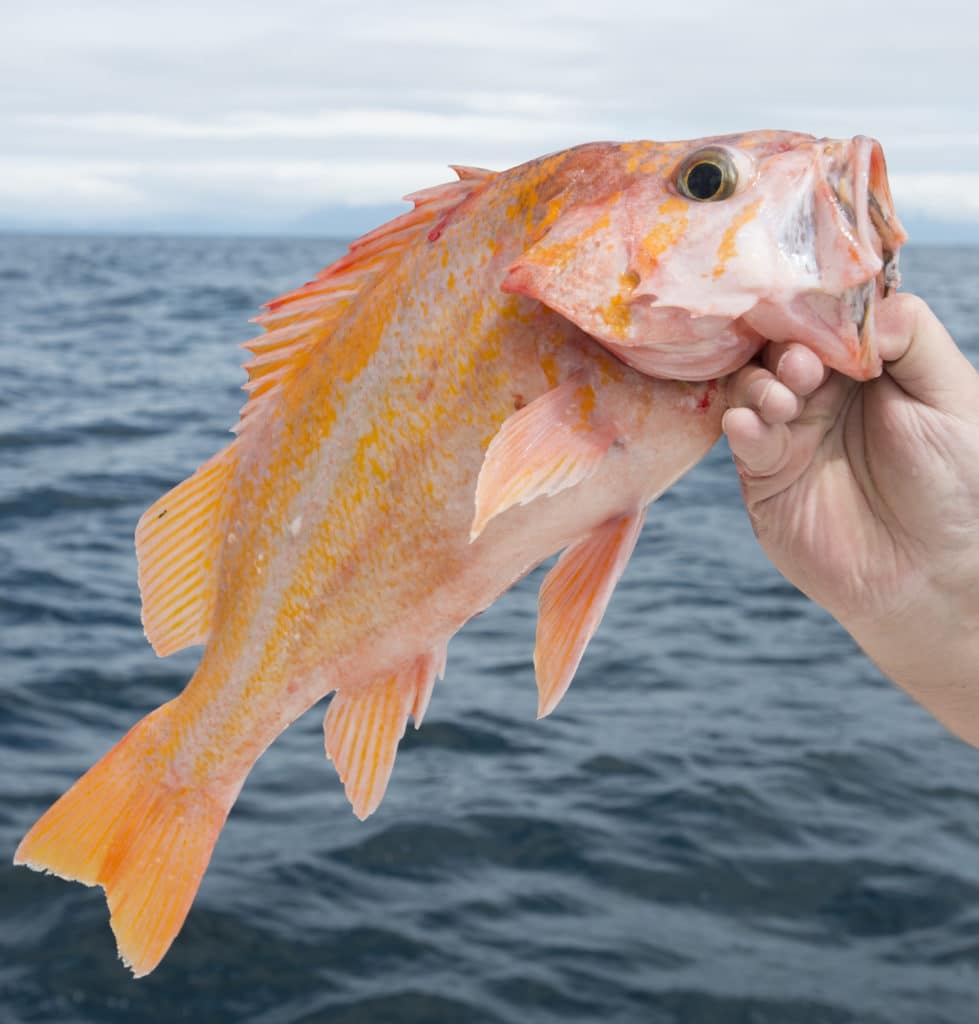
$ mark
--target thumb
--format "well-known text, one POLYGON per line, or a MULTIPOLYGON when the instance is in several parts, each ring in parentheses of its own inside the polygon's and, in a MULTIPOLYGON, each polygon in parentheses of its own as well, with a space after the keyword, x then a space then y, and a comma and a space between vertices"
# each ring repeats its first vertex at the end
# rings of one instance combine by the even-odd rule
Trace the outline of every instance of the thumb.
POLYGON ((960 407, 974 409, 979 389, 979 379, 973 366, 960 350, 939 320, 923 300, 912 294, 895 294, 881 302, 878 308, 876 323, 879 347, 885 363, 885 372, 911 397, 935 408, 953 411, 960 407))

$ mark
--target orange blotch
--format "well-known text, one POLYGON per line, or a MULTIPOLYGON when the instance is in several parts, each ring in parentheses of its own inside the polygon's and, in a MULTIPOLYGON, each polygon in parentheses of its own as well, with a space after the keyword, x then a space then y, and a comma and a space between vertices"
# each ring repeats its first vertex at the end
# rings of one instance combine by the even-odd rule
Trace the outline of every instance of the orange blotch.
POLYGON ((592 223, 578 235, 566 241, 556 241, 549 245, 540 245, 535 252, 536 260, 540 263, 558 269, 563 269, 570 263, 578 252, 583 241, 610 226, 610 215, 606 212, 592 223))
POLYGON ((630 294, 638 285, 640 281, 639 274, 632 270, 630 270, 620 275, 619 281, 620 287, 620 292, 630 294))
POLYGON ((627 299, 620 294, 612 295, 612 297, 607 305, 599 309, 600 314, 615 336, 620 338, 625 337, 631 325, 631 310, 627 299))
POLYGON ((589 385, 581 385, 576 390, 575 395, 581 415, 582 426, 586 427, 590 426, 590 416, 596 405, 596 397, 594 389, 589 385))
POLYGON ((559 381, 559 369, 556 360, 552 354, 547 354, 540 357, 540 364, 550 388, 556 387, 559 381))
POLYGON ((627 174, 638 174, 649 175, 664 174, 672 168, 675 162, 675 155, 682 146, 678 143, 668 143, 644 140, 622 144, 619 149, 626 157, 625 169, 627 174))
POLYGON ((390 474, 382 470, 376 458, 376 454, 383 450, 382 439, 377 425, 375 422, 360 438, 354 451, 352 458, 353 463, 356 468, 358 475, 363 476, 370 470, 370 474, 379 479, 386 480, 390 474))
POLYGON ((761 205, 761 200, 759 199, 745 207, 735 215, 734 219, 725 231, 717 251, 717 262, 712 272, 714 278, 720 277, 726 271, 726 265, 737 253, 735 238, 738 231, 755 217, 761 205))
POLYGON ((677 196, 671 196, 657 207, 661 215, 668 216, 686 215, 689 206, 689 202, 677 196))
POLYGON ((621 144, 620 150, 626 157, 626 173, 631 174, 636 173, 649 156, 654 144, 646 140, 621 144))
POLYGON ((522 220, 523 229, 531 240, 536 240, 559 215, 563 199, 548 198, 548 193, 553 194, 553 181, 555 174, 567 160, 567 152, 560 152, 529 163, 522 174, 511 183, 512 195, 505 209, 506 218, 511 221, 522 220))
POLYGON ((547 204, 545 214, 537 227, 542 231, 549 227, 555 222, 564 204, 560 198, 550 200, 547 204))
POLYGON ((660 205, 659 210, 661 218, 651 232, 643 238, 639 252, 643 268, 648 272, 655 269, 661 257, 683 237, 688 229, 687 204, 681 200, 669 199, 660 205))

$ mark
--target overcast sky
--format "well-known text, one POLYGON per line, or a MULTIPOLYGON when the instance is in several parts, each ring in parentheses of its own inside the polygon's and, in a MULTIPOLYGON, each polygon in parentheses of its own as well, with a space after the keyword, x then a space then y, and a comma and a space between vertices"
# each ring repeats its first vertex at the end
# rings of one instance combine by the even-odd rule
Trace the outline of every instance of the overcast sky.
POLYGON ((884 144, 899 214, 927 235, 979 238, 979 17, 970 3, 945 0, 793 4, 780 0, 558 3, 542 0, 467 2, 269 2, 56 2, 10 5, 4 11, 0 94, 0 226, 264 232, 336 224, 338 235, 372 226, 380 209, 410 190, 446 180, 448 162, 504 168, 545 152, 593 139, 678 139, 755 128, 784 128, 837 137, 872 134, 884 144))

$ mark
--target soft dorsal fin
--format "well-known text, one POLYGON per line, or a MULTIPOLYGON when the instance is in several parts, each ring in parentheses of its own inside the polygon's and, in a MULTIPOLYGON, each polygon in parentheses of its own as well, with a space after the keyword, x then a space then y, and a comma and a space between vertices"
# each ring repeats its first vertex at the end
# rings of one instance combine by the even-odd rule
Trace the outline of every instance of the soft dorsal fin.
POLYGON ((537 497, 553 495, 584 480, 597 468, 617 434, 612 424, 596 424, 593 419, 594 391, 580 371, 507 418, 490 443, 477 482, 474 517, 470 534, 471 542, 477 538, 491 519, 515 505, 528 503, 537 497))
POLYGON ((233 474, 239 441, 235 441, 206 462, 190 477, 157 500, 140 518, 135 537, 144 630, 155 652, 162 657, 191 645, 207 642, 217 589, 216 564, 223 536, 221 509, 227 484, 233 474))
POLYGON ((539 694, 538 717, 544 717, 552 712, 568 688, 589 641, 600 623, 612 593, 635 547, 645 516, 645 508, 605 522, 565 551, 543 581, 539 595, 539 612, 534 660, 539 694))
POLYGON ((444 673, 446 647, 441 645, 436 649, 413 659, 393 675, 347 694, 341 689, 333 696, 324 720, 324 736, 327 755, 334 763, 356 816, 363 820, 377 809, 387 788, 399 743, 410 714, 414 717, 416 729, 420 725, 428 705, 436 677, 444 673))
POLYGON ((267 303, 266 310, 255 320, 264 326, 267 333, 243 344, 255 356, 244 364, 250 378, 244 386, 250 398, 242 410, 236 432, 243 433, 255 419, 255 413, 267 407, 270 397, 278 392, 288 378, 300 370, 318 344, 328 340, 337 322, 356 302, 364 289, 397 263, 407 248, 426 238, 434 242, 451 215, 465 200, 482 189, 496 175, 491 170, 453 166, 459 180, 416 192, 403 197, 414 204, 412 210, 372 230, 352 243, 347 254, 323 270, 310 282, 267 303))
POLYGON ((313 281, 268 303, 259 320, 267 333, 244 344, 254 355, 245 365, 249 378, 243 388, 250 394, 235 430, 240 439, 201 466, 192 476, 158 500, 140 519, 136 539, 145 633, 160 657, 207 639, 214 605, 217 560, 221 545, 221 508, 226 487, 234 472, 238 447, 257 418, 255 413, 268 407, 287 379, 300 371, 318 344, 327 342, 338 320, 356 303, 365 287, 392 266, 408 247, 440 230, 461 203, 484 187, 496 173, 476 168, 456 167, 459 180, 405 196, 415 205, 411 211, 369 232, 351 244, 346 255, 320 272, 313 281))

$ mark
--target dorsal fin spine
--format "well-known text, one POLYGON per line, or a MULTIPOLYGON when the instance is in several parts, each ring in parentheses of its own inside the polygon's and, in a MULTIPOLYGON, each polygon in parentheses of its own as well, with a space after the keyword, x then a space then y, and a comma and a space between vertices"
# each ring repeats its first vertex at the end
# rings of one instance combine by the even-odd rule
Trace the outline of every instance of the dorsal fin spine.
POLYGON ((241 411, 236 430, 239 435, 255 421, 254 412, 269 403, 290 378, 301 368, 317 346, 328 341, 331 326, 349 311, 365 287, 391 266, 399 254, 442 228, 452 213, 466 200, 483 189, 495 176, 493 172, 476 168, 454 167, 459 180, 416 192, 404 197, 415 205, 413 209, 374 229, 352 242, 346 254, 317 274, 314 279, 266 304, 265 309, 255 320, 266 329, 266 334, 244 344, 255 356, 244 364, 250 378, 244 386, 250 398, 241 411))
POLYGON ((460 180, 415 194, 414 209, 357 239, 344 256, 320 272, 312 281, 272 301, 256 320, 265 327, 265 334, 243 345, 254 354, 245 364, 249 378, 243 388, 250 394, 233 429, 239 439, 199 468, 194 475, 153 504, 140 520, 136 537, 145 630, 157 653, 164 655, 187 645, 206 641, 216 592, 215 574, 208 560, 216 558, 221 546, 221 522, 224 491, 237 460, 236 445, 266 419, 254 413, 269 410, 290 379, 302 369, 318 346, 327 342, 336 324, 348 313, 365 288, 394 263, 400 253, 423 240, 431 227, 440 223, 491 179, 491 173, 458 172, 460 180))

